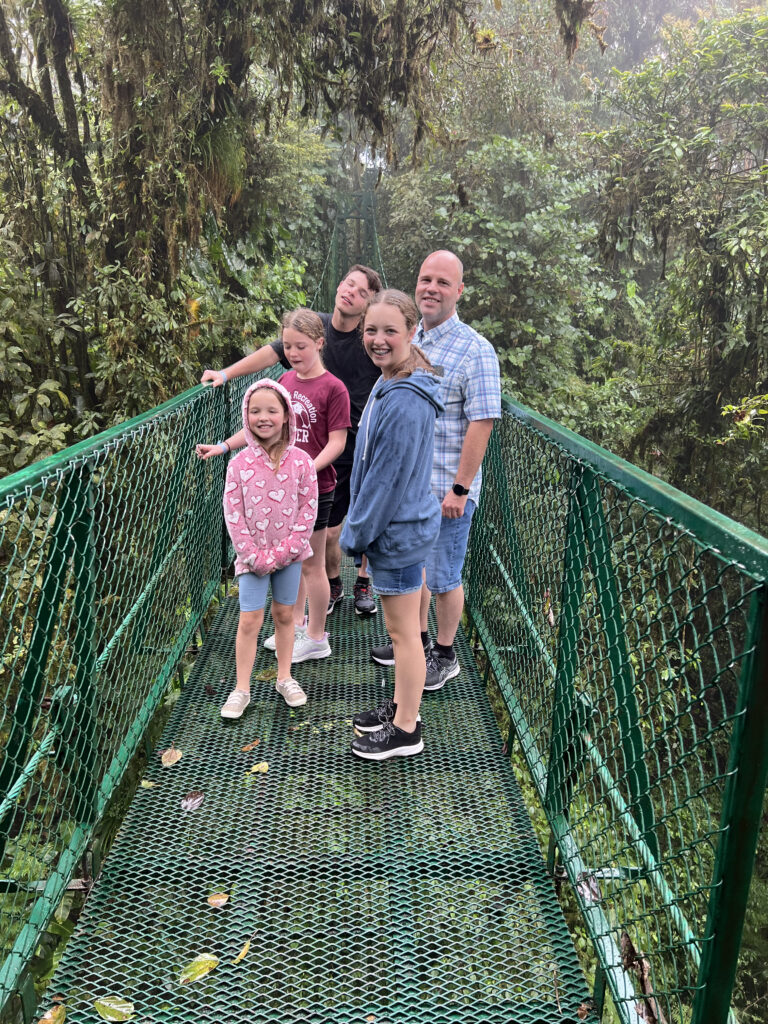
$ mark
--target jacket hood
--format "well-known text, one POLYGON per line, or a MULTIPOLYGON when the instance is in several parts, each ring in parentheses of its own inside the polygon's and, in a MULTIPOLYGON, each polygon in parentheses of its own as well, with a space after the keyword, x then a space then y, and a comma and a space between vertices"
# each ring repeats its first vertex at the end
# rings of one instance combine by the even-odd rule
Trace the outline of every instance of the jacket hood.
POLYGON ((248 446, 252 449, 263 449, 260 443, 254 436, 248 424, 248 405, 251 394, 257 389, 268 387, 278 392, 288 409, 288 445, 294 445, 296 435, 296 418, 289 393, 280 383, 269 378, 261 378, 247 389, 243 398, 242 408, 243 428, 248 446))
POLYGON ((406 377, 395 377, 385 380, 376 388, 374 397, 379 400, 395 388, 407 388, 413 390, 432 404, 438 415, 444 411, 444 406, 439 397, 441 378, 434 373, 427 370, 416 369, 406 377))

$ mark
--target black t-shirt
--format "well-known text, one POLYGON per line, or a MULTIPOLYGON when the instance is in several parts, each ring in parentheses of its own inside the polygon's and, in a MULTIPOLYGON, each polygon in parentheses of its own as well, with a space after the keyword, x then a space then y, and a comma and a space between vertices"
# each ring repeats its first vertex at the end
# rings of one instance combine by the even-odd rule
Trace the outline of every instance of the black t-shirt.
MULTIPOLYGON (((354 436, 364 408, 374 384, 380 376, 380 371, 372 362, 364 349, 361 330, 357 328, 350 332, 338 332, 332 324, 331 314, 319 313, 324 324, 326 341, 321 354, 326 369, 344 383, 350 395, 350 414, 352 429, 347 433, 354 436)), ((276 340, 271 345, 283 366, 290 369, 290 365, 285 356, 282 341, 276 340)))

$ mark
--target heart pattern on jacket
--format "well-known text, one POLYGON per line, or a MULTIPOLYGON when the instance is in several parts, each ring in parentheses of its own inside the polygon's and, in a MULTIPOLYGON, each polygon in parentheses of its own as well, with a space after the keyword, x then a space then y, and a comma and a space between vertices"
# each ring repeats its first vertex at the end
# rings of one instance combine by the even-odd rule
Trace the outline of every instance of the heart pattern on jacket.
POLYGON ((233 541, 236 554, 236 572, 252 572, 263 575, 311 555, 309 539, 315 521, 318 504, 314 464, 306 452, 291 446, 284 453, 277 470, 259 448, 247 448, 233 457, 227 468, 223 499, 225 524, 233 541))

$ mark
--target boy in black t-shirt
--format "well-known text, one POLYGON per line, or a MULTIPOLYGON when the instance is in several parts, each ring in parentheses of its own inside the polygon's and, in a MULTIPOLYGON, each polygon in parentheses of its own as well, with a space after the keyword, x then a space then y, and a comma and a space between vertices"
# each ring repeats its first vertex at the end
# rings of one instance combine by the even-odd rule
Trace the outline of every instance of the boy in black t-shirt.
MULTIPOLYGON (((349 390, 352 428, 348 430, 346 447, 334 464, 337 476, 335 495, 328 527, 326 549, 326 568, 331 588, 329 613, 344 597, 340 579, 341 553, 338 542, 341 526, 349 505, 349 483, 358 424, 372 387, 380 374, 364 350, 360 328, 362 318, 372 296, 382 289, 379 275, 369 267, 353 265, 337 287, 333 313, 320 313, 325 327, 326 340, 322 353, 323 362, 327 370, 342 381, 349 390)), ((261 371, 279 362, 289 369, 281 341, 277 340, 256 350, 223 371, 205 370, 200 383, 212 382, 213 386, 220 386, 229 379, 261 371)), ((354 604, 358 615, 376 615, 377 608, 363 562, 354 586, 354 604)), ((196 446, 198 453, 203 459, 244 446, 244 437, 240 432, 220 444, 196 446)))

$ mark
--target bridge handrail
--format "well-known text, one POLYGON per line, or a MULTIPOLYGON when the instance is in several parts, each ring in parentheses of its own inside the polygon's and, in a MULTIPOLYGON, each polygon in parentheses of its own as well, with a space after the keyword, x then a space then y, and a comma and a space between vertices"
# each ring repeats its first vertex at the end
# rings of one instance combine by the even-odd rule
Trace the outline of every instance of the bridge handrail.
POLYGON ((26 468, 0 481, 0 556, 4 572, 0 587, 0 677, 2 684, 0 787, 0 1011, 16 993, 27 1007, 35 1005, 28 965, 86 850, 91 848, 100 822, 211 601, 216 596, 230 552, 222 530, 221 498, 226 460, 199 461, 193 444, 227 437, 240 423, 240 402, 245 380, 223 389, 198 386, 141 415, 26 468))
POLYGON ((505 396, 502 403, 504 411, 532 429, 541 433, 576 458, 588 463, 592 468, 688 531, 721 555, 724 560, 741 564, 754 578, 768 580, 768 539, 740 523, 679 490, 660 478, 649 473, 550 419, 505 396))
POLYGON ((607 984, 621 1020, 635 1024, 644 1018, 705 1024, 727 1021, 768 769, 764 737, 768 723, 768 540, 511 399, 505 398, 503 419, 494 432, 484 466, 484 489, 473 527, 465 575, 466 607, 471 626, 484 647, 489 671, 496 677, 551 832, 550 864, 555 871, 555 849, 596 949, 595 998, 601 1005, 607 984))
MULTIPOLYGON (((608 985, 622 1020, 638 1024, 643 1005, 659 1019, 711 1024, 727 1020, 768 763, 767 541, 552 422, 507 399, 485 462, 485 487, 474 525, 465 582, 468 614, 501 689, 567 876, 597 952, 596 1000, 608 985)), ((0 714, 0 839, 6 855, 0 874, 0 1009, 16 991, 29 998, 28 963, 63 895, 211 599, 231 554, 223 539, 220 505, 225 459, 199 462, 193 443, 220 439, 238 427, 243 380, 221 389, 196 388, 134 419, 13 475, 0 483, 0 552, 5 572, 0 593, 3 710, 0 714)))

